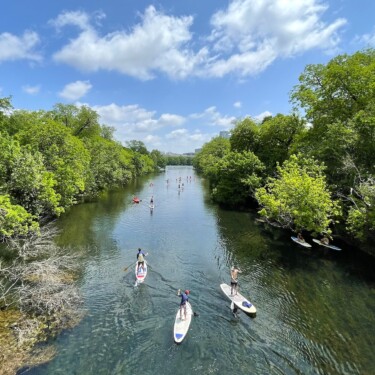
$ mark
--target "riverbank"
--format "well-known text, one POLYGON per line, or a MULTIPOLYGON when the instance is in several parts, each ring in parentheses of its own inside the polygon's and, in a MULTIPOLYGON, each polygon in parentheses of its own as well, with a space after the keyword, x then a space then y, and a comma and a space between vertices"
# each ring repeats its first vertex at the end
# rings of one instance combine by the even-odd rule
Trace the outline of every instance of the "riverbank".
POLYGON ((1 369, 0 374, 13 374, 20 368, 26 366, 31 367, 50 360, 54 355, 54 347, 38 345, 49 341, 63 330, 74 327, 81 319, 83 314, 80 308, 82 301, 79 291, 76 285, 79 256, 67 248, 59 248, 54 242, 56 231, 50 227, 45 227, 40 236, 21 240, 13 241, 8 245, 7 254, 13 254, 12 259, 0 264, 0 343, 1 351, 0 355, 1 369))

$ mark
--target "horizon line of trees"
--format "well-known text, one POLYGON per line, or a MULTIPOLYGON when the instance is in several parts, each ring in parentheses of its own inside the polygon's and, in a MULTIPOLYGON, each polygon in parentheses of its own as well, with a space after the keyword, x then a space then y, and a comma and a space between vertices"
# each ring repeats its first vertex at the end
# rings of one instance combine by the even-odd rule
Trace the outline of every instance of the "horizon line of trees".
POLYGON ((132 179, 165 168, 168 159, 158 150, 148 151, 143 142, 135 140, 127 141, 125 147, 113 138, 114 127, 99 124, 99 116, 95 111, 85 106, 80 107, 73 105, 56 104, 51 111, 36 111, 14 110, 10 97, 0 98, 0 241, 11 237, 24 236, 38 231, 41 222, 58 216, 84 196, 95 196, 110 187, 125 185, 132 179))
POLYGON ((213 201, 233 208, 246 207, 257 207, 261 216, 269 223, 298 232, 307 231, 314 236, 331 235, 333 231, 358 240, 363 244, 372 244, 375 239, 375 50, 371 48, 348 55, 339 55, 325 64, 307 65, 297 84, 291 91, 290 99, 294 106, 292 114, 279 114, 264 118, 260 124, 248 117, 236 123, 229 139, 217 137, 204 145, 193 161, 194 167, 209 179, 213 201), (299 114, 300 109, 304 112, 304 116, 299 114))

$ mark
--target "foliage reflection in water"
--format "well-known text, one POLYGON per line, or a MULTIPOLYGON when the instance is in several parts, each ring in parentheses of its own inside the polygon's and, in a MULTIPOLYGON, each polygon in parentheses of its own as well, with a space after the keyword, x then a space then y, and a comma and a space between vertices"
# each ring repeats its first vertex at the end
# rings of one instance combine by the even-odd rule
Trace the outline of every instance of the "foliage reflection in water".
POLYGON ((124 189, 105 194, 100 200, 74 207, 58 222, 63 232, 59 240, 64 245, 88 247, 88 251, 80 284, 86 301, 87 315, 79 326, 62 334, 56 341, 58 355, 49 363, 30 370, 28 374, 175 374, 247 374, 370 374, 373 368, 373 348, 375 303, 372 292, 373 280, 364 272, 370 263, 350 254, 350 250, 325 254, 317 246, 310 250, 301 249, 291 242, 288 233, 268 228, 256 222, 254 214, 221 210, 210 202, 205 183, 196 176, 190 167, 169 167, 164 174, 145 178, 124 189), (234 262, 241 267, 240 290, 257 306, 257 317, 252 319, 241 312, 239 319, 232 318, 230 304, 219 288, 221 282, 229 283, 229 269, 234 262), (200 317, 195 317, 185 341, 179 347, 173 343, 173 322, 179 302, 176 292, 179 287, 191 289, 190 302, 200 317), (134 270, 123 271, 124 267, 134 261, 138 247, 148 251, 149 274, 144 284, 134 288, 134 270), (151 214, 148 206, 152 194, 156 206, 151 214), (143 201, 136 206, 131 200, 134 194, 143 201), (178 190, 178 177, 184 185, 183 190, 178 190))

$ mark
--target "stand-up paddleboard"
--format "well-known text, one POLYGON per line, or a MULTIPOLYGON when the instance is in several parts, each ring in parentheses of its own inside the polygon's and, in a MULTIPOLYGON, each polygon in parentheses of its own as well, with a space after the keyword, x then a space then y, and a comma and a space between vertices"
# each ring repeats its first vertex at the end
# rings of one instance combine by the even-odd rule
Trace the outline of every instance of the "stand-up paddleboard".
POLYGON ((136 262, 135 272, 136 280, 138 284, 143 283, 147 275, 148 268, 147 265, 146 260, 144 260, 144 266, 139 268, 141 269, 137 273, 138 266, 138 262, 136 262))
POLYGON ((219 285, 220 286, 225 295, 239 308, 245 312, 248 313, 252 314, 256 313, 256 309, 254 305, 248 300, 244 297, 238 292, 234 295, 231 295, 231 286, 228 285, 224 283, 219 285))
POLYGON ((314 242, 320 245, 337 251, 341 251, 342 249, 336 246, 328 244, 326 244, 317 239, 313 239, 313 243, 314 242))
POLYGON ((305 247, 310 248, 313 246, 305 241, 302 241, 297 238, 298 237, 293 237, 292 235, 291 239, 298 244, 305 247))
POLYGON ((186 335, 189 329, 189 328, 193 314, 192 308, 189 302, 187 302, 186 305, 186 320, 184 314, 184 310, 182 310, 182 316, 183 320, 180 319, 180 308, 178 309, 175 320, 174 327, 174 341, 178 344, 182 342, 186 335))
POLYGON ((155 204, 150 204, 149 207, 152 211, 153 210, 155 206, 153 205, 155 204))

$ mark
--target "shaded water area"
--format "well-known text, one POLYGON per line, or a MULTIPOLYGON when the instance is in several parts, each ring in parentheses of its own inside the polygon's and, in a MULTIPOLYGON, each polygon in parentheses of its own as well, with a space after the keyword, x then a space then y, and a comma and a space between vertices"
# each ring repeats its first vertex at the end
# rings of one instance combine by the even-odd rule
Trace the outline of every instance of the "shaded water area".
POLYGON ((374 348, 374 315, 375 307, 373 269, 374 262, 365 257, 360 257, 346 248, 341 252, 326 252, 316 245, 307 250, 290 241, 290 233, 269 228, 256 221, 256 214, 225 211, 210 202, 206 185, 190 167, 168 167, 165 173, 141 179, 129 187, 108 193, 96 201, 74 207, 57 222, 62 232, 59 240, 60 244, 86 249, 79 282, 85 301, 86 316, 78 326, 61 334, 54 342, 58 354, 51 362, 21 373, 34 374, 174 374, 373 374, 375 369, 374 348), (229 270, 232 263, 241 267, 240 290, 257 308, 256 318, 240 313, 238 320, 232 316, 229 301, 220 290, 220 282, 230 283, 229 270), (190 300, 193 308, 199 315, 193 318, 189 333, 181 346, 173 342, 173 325, 179 302, 176 292, 178 288, 191 290, 190 300), (138 246, 148 252, 149 272, 145 283, 135 287, 134 263, 138 246), (155 207, 151 212, 149 205, 150 196, 154 195, 155 207), (176 179, 181 176, 184 189, 179 191, 176 179), (138 204, 132 204, 132 195, 137 195, 142 201, 138 204))

